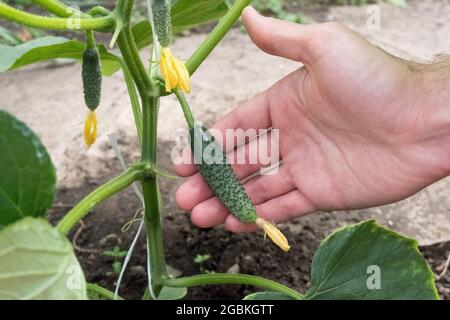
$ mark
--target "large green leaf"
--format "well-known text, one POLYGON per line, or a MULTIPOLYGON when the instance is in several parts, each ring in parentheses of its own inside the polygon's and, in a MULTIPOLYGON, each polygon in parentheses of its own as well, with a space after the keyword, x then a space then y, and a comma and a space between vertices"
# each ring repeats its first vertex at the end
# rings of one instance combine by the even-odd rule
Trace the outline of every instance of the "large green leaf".
POLYGON ((243 300, 296 300, 291 297, 282 293, 267 291, 264 292, 258 292, 247 295, 243 300))
POLYGON ((0 228, 8 224, 27 216, 43 216, 52 204, 54 196, 56 180, 55 175, 55 170, 50 158, 45 148, 41 143, 39 139, 25 124, 6 112, 0 110, 0 148, 1 152, 0 159, 0 228))
MULTIPOLYGON (((225 0, 199 0, 195 1, 191 0, 177 0, 172 7, 172 20, 173 32, 177 33, 193 27, 222 17, 227 11, 229 7, 225 4, 225 0)), ((149 45, 152 41, 151 27, 147 19, 136 24, 132 29, 135 40, 139 49, 149 45)))
MULTIPOLYGON (((85 44, 76 40, 72 40, 62 37, 46 36, 15 46, 0 45, 0 72, 12 70, 40 61, 58 58, 68 58, 81 60, 85 44)), ((103 45, 99 45, 98 47, 102 63, 103 73, 108 76, 120 68, 120 58, 108 52, 103 45)))
POLYGON ((8 226, 0 231, 0 299, 86 299, 86 285, 84 276, 78 261, 75 256, 70 242, 46 221, 42 219, 28 217, 8 226))
POLYGON ((347 226, 335 232, 322 242, 314 257, 312 267, 312 286, 306 295, 306 299, 438 299, 437 291, 435 287, 433 274, 418 249, 416 241, 402 236, 378 225, 372 220, 347 226))

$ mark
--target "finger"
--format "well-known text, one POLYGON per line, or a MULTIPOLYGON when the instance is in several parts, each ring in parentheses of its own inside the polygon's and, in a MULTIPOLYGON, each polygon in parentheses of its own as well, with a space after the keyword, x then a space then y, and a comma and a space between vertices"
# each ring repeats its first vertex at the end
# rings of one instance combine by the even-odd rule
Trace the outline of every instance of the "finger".
POLYGON ((194 175, 198 170, 195 164, 194 165, 194 161, 190 147, 185 147, 181 152, 181 153, 174 162, 174 168, 173 168, 176 174, 182 177, 188 177, 194 175))
POLYGON ((282 159, 279 150, 279 143, 278 139, 279 135, 274 134, 270 131, 265 131, 264 133, 260 134, 255 138, 240 146, 231 152, 228 153, 228 158, 232 165, 234 171, 240 180, 245 179, 261 170, 262 168, 271 166, 277 163, 282 159))
MULTIPOLYGON (((244 186, 249 196, 255 204, 263 203, 272 198, 289 192, 295 188, 295 187, 290 177, 289 170, 283 167, 274 175, 257 177, 247 182, 244 186)), ((213 197, 211 193, 205 194, 205 198, 194 203, 193 202, 191 197, 186 197, 185 201, 190 201, 186 207, 191 206, 193 207, 191 215, 192 222, 200 227, 207 228, 223 224, 226 218, 230 213, 224 206, 217 197, 213 197)))
MULTIPOLYGON (((212 126, 210 131, 215 137, 220 146, 224 146, 224 150, 231 151, 238 146, 255 137, 260 133, 260 129, 267 129, 271 126, 269 106, 269 92, 266 91, 257 95, 251 99, 241 104, 212 126), (243 141, 241 137, 245 138, 243 141)), ((190 147, 187 147, 182 150, 181 156, 174 162, 174 171, 179 175, 185 177, 193 175, 198 170, 194 164, 190 147)))
POLYGON ((197 204, 210 198, 213 196, 213 193, 205 181, 200 174, 201 173, 196 173, 182 184, 178 188, 175 194, 175 200, 178 207, 183 210, 190 212, 197 204))
POLYGON ((243 12, 243 22, 253 42, 262 50, 270 54, 302 62, 310 60, 308 45, 308 41, 314 37, 317 26, 309 25, 303 25, 262 16, 252 7, 248 6, 243 12))
POLYGON ((196 205, 193 209, 191 215, 191 219, 194 224, 200 227, 204 228, 208 228, 220 225, 224 223, 226 218, 229 214, 228 210, 225 208, 218 198, 213 197, 196 205))
POLYGON ((237 147, 238 138, 242 131, 249 137, 253 137, 257 134, 259 129, 267 129, 271 127, 270 108, 270 94, 269 90, 267 90, 242 103, 237 107, 222 118, 211 127, 211 133, 215 136, 217 141, 220 145, 224 146, 227 151, 231 150, 230 146, 237 147), (236 133, 236 129, 241 129, 241 132, 236 133))
MULTIPOLYGON (((257 212, 259 216, 270 222, 279 223, 287 221, 306 214, 314 212, 317 210, 313 204, 298 190, 295 190, 288 193, 272 199, 257 206, 257 212)), ((251 232, 257 230, 257 226, 246 224, 241 222, 231 215, 228 215, 225 221, 225 226, 227 230, 234 232, 251 232)))
MULTIPOLYGON (((232 168, 239 180, 244 179, 257 172, 264 166, 272 165, 280 160, 279 153, 272 151, 271 133, 268 133, 255 139, 235 150, 230 154, 229 159, 236 163, 231 164, 232 168), (243 162, 245 164, 239 164, 243 162)), ((177 205, 183 210, 190 211, 198 204, 212 197, 213 193, 208 185, 201 176, 200 173, 195 173, 184 182, 177 190, 175 197, 177 205)), ((274 183, 283 182, 281 176, 274 179, 274 183)), ((284 174, 284 179, 288 178, 288 174, 284 174)), ((274 148, 279 148, 275 144, 274 148)), ((274 190, 279 190, 275 188, 274 190)), ((250 184, 254 185, 255 183, 250 184)))
POLYGON ((285 165, 280 167, 280 168, 272 170, 271 173, 274 173, 274 170, 278 170, 274 174, 270 175, 264 175, 256 177, 246 182, 244 186, 249 196, 256 205, 269 201, 271 199, 287 193, 295 189, 296 188, 292 179, 290 172, 285 165))

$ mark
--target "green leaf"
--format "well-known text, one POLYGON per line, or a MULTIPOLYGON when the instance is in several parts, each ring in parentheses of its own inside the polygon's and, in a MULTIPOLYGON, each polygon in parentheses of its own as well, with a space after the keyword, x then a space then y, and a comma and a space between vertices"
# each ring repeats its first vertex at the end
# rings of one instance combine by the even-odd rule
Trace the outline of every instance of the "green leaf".
MULTIPOLYGON (((172 25, 174 33, 178 33, 193 27, 222 17, 227 12, 228 7, 224 2, 224 0, 199 0, 195 1, 189 0, 177 0, 172 7, 172 25)), ((152 42, 151 26, 147 19, 136 24, 132 29, 133 34, 138 47, 138 48, 142 48, 148 45, 152 42)))
POLYGON ((85 278, 71 246, 70 242, 46 221, 42 219, 28 217, 9 226, 0 231, 0 259, 1 263, 0 274, 0 299, 87 299, 85 278))
POLYGON ((230 9, 224 0, 199 0, 195 1, 189 0, 177 0, 172 7, 172 24, 179 29, 180 27, 185 28, 195 26, 221 17, 230 9))
MULTIPOLYGON (((0 45, 0 72, 3 72, 16 69, 26 65, 46 60, 58 58, 67 58, 81 60, 85 44, 76 40, 72 40, 62 37, 46 36, 15 46, 0 45)), ((98 45, 99 52, 102 62, 102 67, 104 75, 110 75, 119 69, 121 61, 119 57, 108 52, 103 45, 98 45)))
POLYGON ((0 110, 0 148, 1 152, 0 161, 0 228, 8 224, 16 221, 26 216, 41 216, 45 215, 46 211, 52 204, 55 192, 55 186, 56 182, 55 173, 55 169, 47 152, 37 136, 23 123, 8 113, 0 110))
POLYGON ((305 299, 438 299, 438 294, 434 282, 434 277, 427 263, 418 250, 417 242, 377 225, 375 221, 371 220, 347 226, 335 232, 322 242, 313 259, 311 286, 306 295, 305 299))
POLYGON ((157 300, 178 300, 183 298, 187 293, 187 288, 182 288, 166 287, 167 286, 163 287, 159 295, 157 300))
POLYGON ((258 292, 250 294, 243 298, 243 300, 296 300, 291 297, 287 295, 281 293, 268 291, 266 292, 258 292))

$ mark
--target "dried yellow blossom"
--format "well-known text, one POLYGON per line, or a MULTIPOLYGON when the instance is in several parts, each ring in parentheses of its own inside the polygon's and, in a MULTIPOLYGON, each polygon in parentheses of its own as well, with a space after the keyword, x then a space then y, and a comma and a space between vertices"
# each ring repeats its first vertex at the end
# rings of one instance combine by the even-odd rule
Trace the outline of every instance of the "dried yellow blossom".
POLYGON ((263 229, 266 235, 278 246, 284 251, 287 252, 290 248, 289 244, 286 238, 278 228, 273 223, 265 221, 265 220, 261 218, 257 218, 256 223, 259 227, 263 229))
POLYGON ((161 51, 160 65, 160 69, 161 73, 165 80, 166 91, 170 92, 174 89, 181 89, 188 93, 190 92, 190 78, 189 73, 184 63, 178 59, 174 57, 172 53, 170 48, 163 48, 161 51))
POLYGON ((85 121, 84 128, 84 136, 85 144, 89 147, 95 142, 97 134, 97 119, 95 111, 89 110, 85 121))

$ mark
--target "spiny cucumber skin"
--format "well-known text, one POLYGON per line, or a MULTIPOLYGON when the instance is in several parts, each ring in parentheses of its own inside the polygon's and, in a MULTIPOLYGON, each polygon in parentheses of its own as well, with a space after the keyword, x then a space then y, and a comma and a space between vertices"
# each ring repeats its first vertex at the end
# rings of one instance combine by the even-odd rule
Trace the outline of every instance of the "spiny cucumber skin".
POLYGON ((96 48, 86 48, 83 53, 82 73, 82 77, 84 94, 85 103, 88 108, 94 111, 98 106, 100 102, 101 96, 102 75, 101 68, 101 63, 98 51, 96 48))
POLYGON ((159 42, 162 47, 169 47, 171 40, 172 29, 171 24, 171 5, 170 0, 153 0, 152 9, 155 25, 156 33, 159 42))
POLYGON ((208 131, 204 128, 198 127, 190 128, 191 142, 191 146, 200 174, 210 187, 215 195, 232 214, 241 221, 245 223, 253 223, 257 220, 256 208, 247 194, 242 184, 237 177, 231 166, 227 161, 227 156, 208 131), (216 162, 210 163, 205 158, 209 152, 216 162), (210 151, 211 148, 220 152, 217 157, 210 151), (201 146, 197 151, 194 149, 201 146), (206 147, 209 150, 205 153, 206 147))

